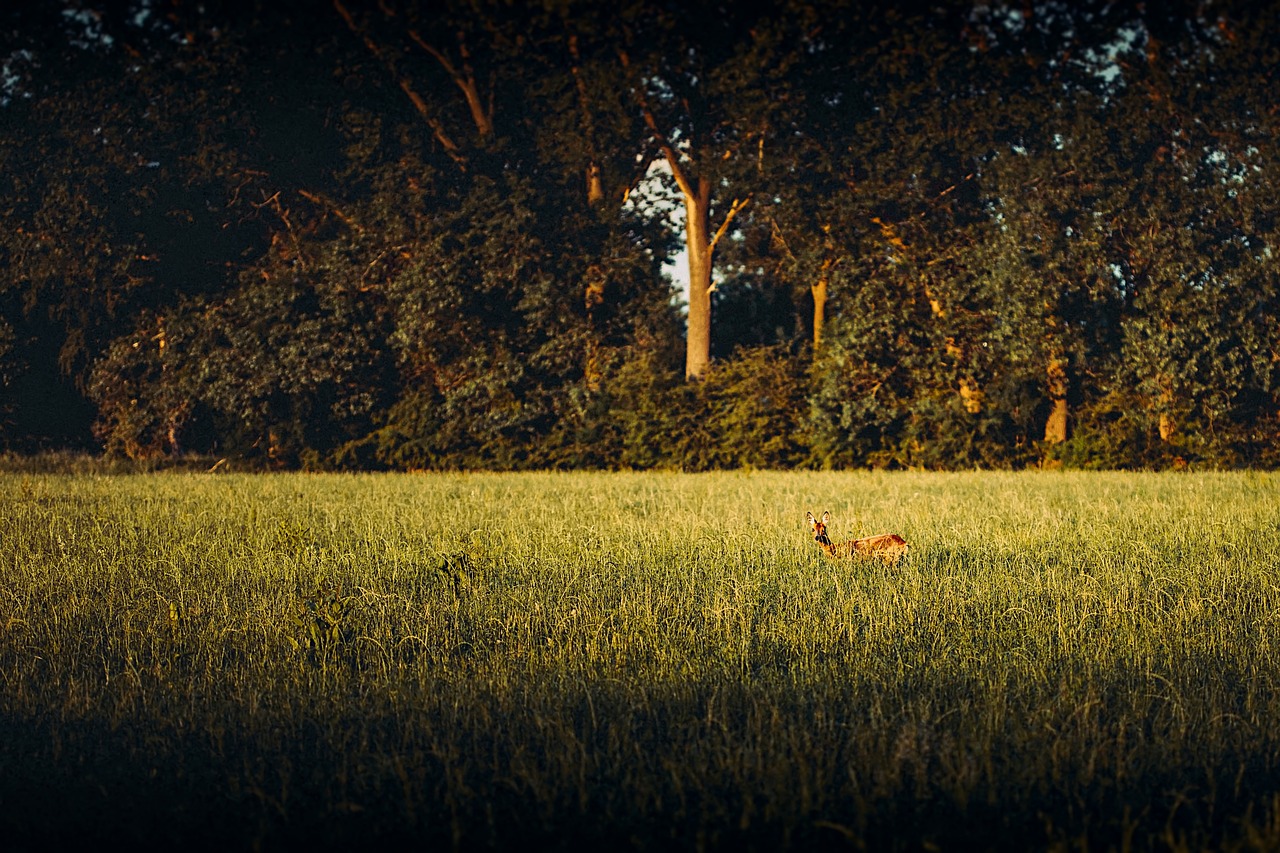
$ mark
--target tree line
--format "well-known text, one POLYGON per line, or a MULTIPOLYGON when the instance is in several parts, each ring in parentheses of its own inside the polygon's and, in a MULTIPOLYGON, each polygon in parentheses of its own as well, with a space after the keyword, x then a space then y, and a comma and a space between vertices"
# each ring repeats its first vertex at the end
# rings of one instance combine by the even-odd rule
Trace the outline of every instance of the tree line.
POLYGON ((469 0, 243 4, 124 0, 97 4, 21 5, 0 16, 0 445, 14 452, 68 445, 140 459, 208 453, 264 465, 351 468, 1025 467, 1274 466, 1280 458, 1280 280, 1277 276, 1279 5, 1240 2, 883 4, 814 0, 752 4, 469 0), (668 276, 673 263, 686 269, 687 293, 668 276))

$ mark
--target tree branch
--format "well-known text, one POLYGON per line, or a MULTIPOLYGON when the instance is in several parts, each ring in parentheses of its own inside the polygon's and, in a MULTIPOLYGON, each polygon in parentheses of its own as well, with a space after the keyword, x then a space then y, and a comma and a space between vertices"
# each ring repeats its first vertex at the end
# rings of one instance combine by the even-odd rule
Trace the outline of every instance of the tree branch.
POLYGON ((567 46, 571 59, 571 73, 575 83, 583 125, 584 136, 587 142, 589 161, 587 169, 587 187, 588 205, 596 204, 604 199, 604 190, 597 148, 594 118, 591 102, 586 83, 581 71, 581 59, 577 34, 568 34, 567 46))
POLYGON ((356 22, 341 0, 333 0, 333 6, 354 35, 361 39, 372 54, 383 64, 432 131, 437 140, 451 159, 465 169, 466 160, 459 147, 448 135, 439 119, 434 116, 423 98, 414 90, 410 81, 405 77, 397 73, 393 62, 387 54, 356 22))
POLYGON ((736 199, 732 202, 731 207, 725 218, 709 243, 709 250, 713 252, 718 242, 727 231, 730 225, 738 213, 750 202, 752 195, 749 194, 745 199, 740 200, 736 199))
POLYGON ((363 227, 349 217, 339 208, 337 204, 319 194, 299 189, 298 194, 302 197, 321 207, 326 208, 346 225, 358 234, 363 235, 364 231, 363 227))
POLYGON ((483 139, 493 133, 492 111, 485 109, 476 84, 473 70, 469 63, 469 53, 460 33, 459 39, 463 65, 460 71, 447 55, 429 43, 414 29, 407 30, 409 38, 436 59, 463 94, 466 100, 478 133, 483 139))
MULTIPOLYGON (((633 81, 633 88, 645 123, 649 128, 655 141, 667 162, 681 192, 689 199, 696 199, 696 193, 689 176, 680 166, 678 154, 670 143, 669 138, 659 127, 653 112, 644 93, 643 81, 633 81)), ((618 55, 624 70, 631 72, 629 56, 625 50, 619 49, 618 55)))

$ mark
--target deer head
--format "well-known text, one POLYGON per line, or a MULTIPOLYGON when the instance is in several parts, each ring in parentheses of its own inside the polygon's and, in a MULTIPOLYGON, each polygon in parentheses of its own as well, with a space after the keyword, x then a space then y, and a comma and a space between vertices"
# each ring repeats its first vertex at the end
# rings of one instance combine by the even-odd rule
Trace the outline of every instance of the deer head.
POLYGON ((832 544, 827 534, 827 526, 830 520, 830 515, 829 511, 824 511, 820 522, 811 512, 806 512, 806 518, 810 526, 816 542, 826 548, 832 547, 832 544))

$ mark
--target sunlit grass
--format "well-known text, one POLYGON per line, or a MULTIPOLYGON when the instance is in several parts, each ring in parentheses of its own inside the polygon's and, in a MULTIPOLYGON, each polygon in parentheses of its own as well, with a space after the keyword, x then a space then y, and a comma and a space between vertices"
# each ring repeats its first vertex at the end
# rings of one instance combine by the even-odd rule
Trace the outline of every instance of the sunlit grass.
POLYGON ((0 475, 0 831, 23 847, 110 838, 151 844, 335 846, 378 839, 466 847, 600 843, 645 847, 993 847, 1273 848, 1280 844, 1280 479, 1256 474, 577 474, 378 476, 173 474, 113 477, 0 475), (803 513, 831 510, 835 537, 897 531, 912 541, 912 555, 898 566, 828 560, 807 536, 803 513))

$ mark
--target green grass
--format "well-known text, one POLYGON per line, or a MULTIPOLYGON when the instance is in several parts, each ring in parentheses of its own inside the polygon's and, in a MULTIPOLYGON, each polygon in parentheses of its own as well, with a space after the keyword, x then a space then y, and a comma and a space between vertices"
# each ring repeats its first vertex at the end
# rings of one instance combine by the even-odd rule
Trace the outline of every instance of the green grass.
POLYGON ((228 849, 368 846, 371 841, 432 848, 619 846, 646 849, 1277 849, 1280 834, 1280 477, 1256 474, 843 474, 211 475, 172 473, 131 476, 0 474, 0 835, 17 850, 102 841, 228 849), (898 531, 914 548, 899 566, 828 560, 808 538, 803 513, 832 510, 835 537, 898 531))

